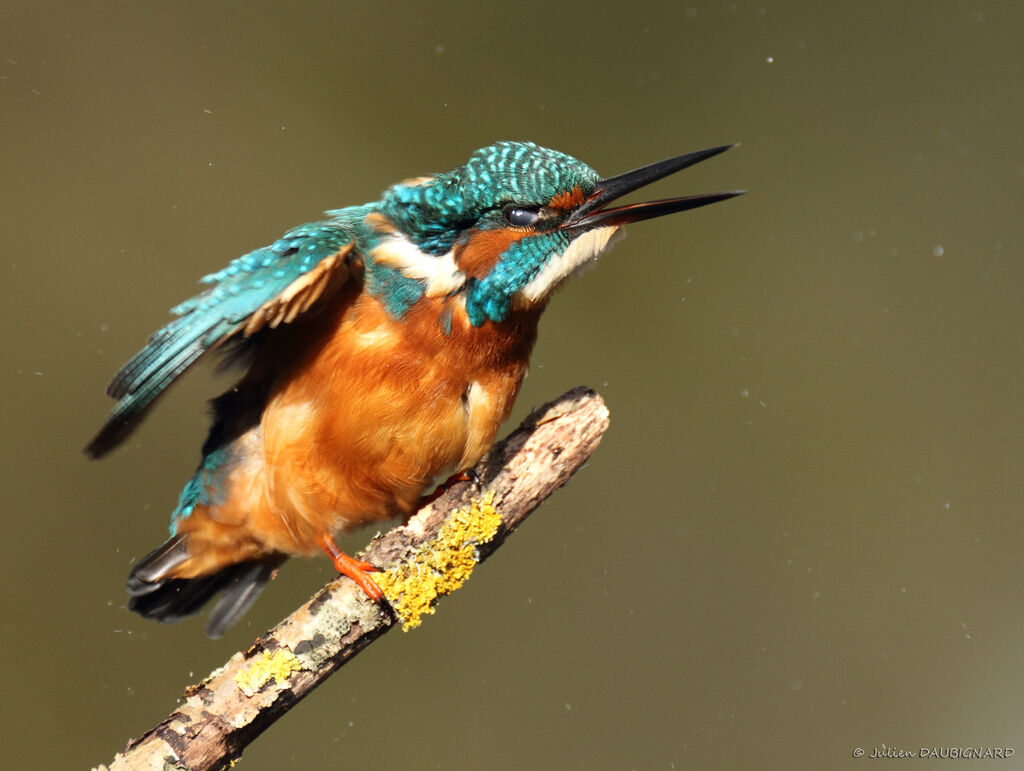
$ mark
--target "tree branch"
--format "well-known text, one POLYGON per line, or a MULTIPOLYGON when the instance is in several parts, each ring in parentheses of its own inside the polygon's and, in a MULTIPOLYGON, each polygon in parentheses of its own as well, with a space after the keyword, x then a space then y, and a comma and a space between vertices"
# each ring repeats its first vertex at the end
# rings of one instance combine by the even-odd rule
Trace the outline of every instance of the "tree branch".
POLYGON ((220 769, 236 758, 251 741, 352 657, 400 621, 407 630, 419 624, 421 615, 432 612, 437 598, 458 588, 469 576, 475 564, 489 557, 543 500, 568 481, 593 453, 609 423, 608 411, 599 395, 581 386, 533 412, 514 433, 495 446, 476 468, 477 481, 458 483, 404 524, 374 539, 362 557, 385 570, 374 575, 392 607, 375 606, 349 579, 334 579, 313 598, 201 682, 186 689, 182 706, 116 756, 108 771, 128 769, 220 769))

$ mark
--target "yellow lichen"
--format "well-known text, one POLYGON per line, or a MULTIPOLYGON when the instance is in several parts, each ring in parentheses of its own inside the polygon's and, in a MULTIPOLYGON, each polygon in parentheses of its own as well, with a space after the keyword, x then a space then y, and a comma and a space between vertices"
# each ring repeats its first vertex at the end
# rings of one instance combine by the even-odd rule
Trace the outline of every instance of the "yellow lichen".
POLYGON ((249 697, 254 696, 272 677, 279 684, 284 683, 292 672, 298 671, 302 668, 298 658, 289 651, 280 649, 271 654, 265 651, 255 658, 248 668, 234 675, 234 680, 242 691, 249 697))
POLYGON ((435 538, 420 548, 411 559, 373 577, 384 593, 407 631, 420 625, 422 615, 435 613, 433 602, 440 596, 449 594, 459 588, 469 577, 477 561, 476 547, 493 539, 501 524, 501 517, 493 506, 493 491, 481 499, 473 498, 470 508, 458 510, 452 513, 435 538))

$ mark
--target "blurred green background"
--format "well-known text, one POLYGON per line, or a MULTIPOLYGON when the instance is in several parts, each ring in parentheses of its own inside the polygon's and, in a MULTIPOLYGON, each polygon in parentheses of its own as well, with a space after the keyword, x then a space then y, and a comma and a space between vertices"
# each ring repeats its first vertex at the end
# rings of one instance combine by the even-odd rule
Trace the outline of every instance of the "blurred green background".
MULTIPOLYGON (((327 560, 291 562, 242 624, 221 641, 205 640, 199 620, 165 628, 128 614, 122 585, 132 561, 156 545, 206 429, 205 400, 229 384, 204 367, 178 386, 125 448, 98 464, 80 451, 111 405, 102 392, 109 378, 205 274, 329 208, 372 200, 393 181, 462 164, 472 150, 498 139, 526 139, 567 151, 609 175, 685 151, 740 140, 742 147, 655 186, 652 197, 748 187, 745 198, 631 228, 629 238, 551 304, 515 416, 579 383, 597 388, 609 402, 613 425, 591 463, 416 633, 386 635, 248 748, 241 768, 813 769, 855 766, 854 748, 1015 747, 1017 756, 997 767, 1024 767, 1024 585, 1020 518, 1024 495, 1024 148, 1024 5, 1006 2, 707 3, 33 2, 5 0, 0 27, 0 270, 4 279, 2 620, 4 764, 11 768, 84 768, 103 761, 169 712, 180 693, 331 578, 327 560)), ((373 534, 364 530, 345 543, 357 549, 373 534)), ((949 767, 950 761, 916 761, 914 768, 949 767)))

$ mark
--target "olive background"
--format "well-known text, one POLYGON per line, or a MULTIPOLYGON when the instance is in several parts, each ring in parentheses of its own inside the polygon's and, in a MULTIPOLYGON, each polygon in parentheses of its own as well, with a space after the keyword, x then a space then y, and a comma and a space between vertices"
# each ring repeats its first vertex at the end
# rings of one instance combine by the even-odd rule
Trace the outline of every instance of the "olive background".
MULTIPOLYGON (((201 619, 163 627, 127 613, 123 583, 132 562, 163 539, 169 512, 196 462, 207 422, 205 401, 231 384, 206 365, 183 379, 121 451, 97 464, 80 452, 112 403, 102 393, 110 377, 208 273, 327 209, 369 201, 394 181, 451 168, 496 139, 527 139, 565 151, 609 175, 684 152, 737 140, 742 146, 643 191, 650 198, 746 187, 740 199, 630 227, 628 238, 551 302, 510 429, 531 407, 585 383, 607 399, 613 424, 593 459, 416 632, 385 635, 253 743, 240 761, 242 769, 341 768, 821 769, 871 763, 853 754, 931 748, 1016 748, 998 768, 1024 767, 1024 587, 1020 517, 1024 494, 1024 217, 1023 5, 994 1, 677 3, 48 2, 5 0, 0 9, 0 273, 3 277, 1 614, 3 763, 12 768, 90 768, 167 715, 184 691, 333 577, 327 560, 291 561, 242 623, 219 642, 204 638, 201 619)), ((973 768, 983 761, 913 760, 914 768, 973 768)), ((357 551, 374 532, 364 529, 343 542, 357 551)))

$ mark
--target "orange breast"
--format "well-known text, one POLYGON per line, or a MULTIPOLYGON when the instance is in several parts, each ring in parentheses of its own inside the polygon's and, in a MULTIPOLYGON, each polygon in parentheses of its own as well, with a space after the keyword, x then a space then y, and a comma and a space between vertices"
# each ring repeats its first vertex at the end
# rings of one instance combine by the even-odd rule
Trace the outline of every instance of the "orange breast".
POLYGON ((232 474, 230 488, 214 519, 239 523, 263 548, 293 553, 315 553, 317 536, 412 512, 420 496, 451 474, 474 465, 489 448, 501 423, 508 415, 525 372, 536 333, 537 313, 518 313, 502 324, 471 328, 458 298, 425 298, 401 321, 391 318, 374 298, 360 294, 350 305, 324 314, 318 322, 320 340, 280 374, 258 429, 260 447, 232 474), (443 331, 442 314, 451 318, 450 334, 443 331))

